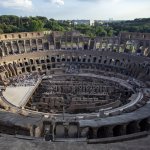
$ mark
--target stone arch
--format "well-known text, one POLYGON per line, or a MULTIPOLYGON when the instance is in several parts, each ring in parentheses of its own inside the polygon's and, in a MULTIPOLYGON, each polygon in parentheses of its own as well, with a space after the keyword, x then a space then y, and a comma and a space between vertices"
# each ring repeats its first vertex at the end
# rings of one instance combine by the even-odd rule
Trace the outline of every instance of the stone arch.
POLYGON ((108 129, 108 127, 100 127, 97 132, 97 137, 100 138, 104 138, 108 137, 107 131, 108 129))
POLYGON ((139 127, 138 122, 134 121, 132 122, 130 122, 126 127, 126 132, 127 134, 131 134, 134 133, 139 132, 139 127))
POLYGON ((4 51, 5 55, 8 55, 7 47, 4 47, 4 51))
POLYGON ((78 62, 81 62, 82 57, 80 56, 78 56, 78 62))
POLYGON ((22 73, 25 73, 25 68, 22 68, 22 73))
POLYGON ((36 71, 36 67, 34 66, 32 66, 32 71, 36 71))
POLYGON ((88 43, 84 43, 84 50, 88 50, 88 43))
POLYGON ((71 125, 69 125, 68 132, 68 136, 71 138, 77 138, 78 136, 78 129, 77 125, 73 124, 71 125))
POLYGON ((88 139, 92 139, 93 137, 93 130, 90 126, 88 132, 87 137, 88 139))
POLYGON ((146 72, 147 76, 148 75, 150 74, 150 68, 148 68, 146 72))
POLYGON ((100 64, 102 60, 102 56, 100 56, 98 61, 100 64))
POLYGON ((103 62, 105 65, 107 62, 106 58, 103 62))
POLYGON ((46 59, 46 62, 49 63, 50 63, 50 59, 46 59))
POLYGON ((45 63, 45 59, 41 59, 41 64, 44 64, 45 63))
POLYGON ((7 78, 9 78, 9 76, 8 72, 5 72, 6 79, 7 78))
POLYGON ((93 57, 93 63, 96 63, 97 59, 97 57, 93 57))
POLYGON ((38 39, 37 42, 38 45, 42 45, 42 39, 38 39))
POLYGON ((88 137, 88 133, 89 129, 88 127, 84 128, 83 128, 80 133, 81 137, 85 138, 88 137))
POLYGON ((3 56, 2 49, 1 47, 0 49, 0 57, 2 57, 3 56))
POLYGON ((55 60, 55 57, 51 57, 51 62, 55 62, 56 58, 55 60))
POLYGON ((18 67, 16 62, 13 62, 12 66, 13 66, 16 76, 18 74, 17 67, 18 67))
POLYGON ((2 76, 0 74, 0 81, 2 81, 2 76))
POLYGON ((67 57, 67 62, 68 62, 72 61, 70 60, 70 56, 67 57))
POLYGON ((30 64, 28 62, 24 62, 25 66, 28 66, 30 64))
POLYGON ((34 62, 33 59, 30 59, 31 66, 32 65, 33 65, 34 62))
POLYGON ((11 63, 7 65, 9 66, 8 67, 11 72, 12 76, 15 76, 16 74, 16 73, 11 63))
POLYGON ((63 57, 61 61, 64 62, 67 60, 64 58, 63 57))
POLYGON ((49 49, 49 44, 50 43, 46 42, 44 44, 44 49, 47 50, 49 49))
POLYGON ((46 64, 42 65, 42 70, 46 70, 46 65, 44 65, 46 64))
POLYGON ((115 65, 118 66, 120 65, 120 60, 116 59, 115 61, 115 65))
POLYGON ((72 58, 72 62, 76 62, 76 59, 73 55, 72 58))
POLYGON ((63 125, 59 124, 57 126, 56 124, 55 131, 55 136, 58 138, 63 138, 65 135, 65 130, 63 125))
POLYGON ((12 44, 13 50, 14 48, 14 53, 18 54, 19 52, 19 48, 17 42, 18 41, 13 41, 12 44))
POLYGON ((113 130, 113 136, 120 136, 125 134, 125 129, 123 125, 118 125, 114 127, 113 130))
POLYGON ((32 45, 36 45, 36 39, 32 39, 31 42, 32 45))
POLYGON ((18 66, 23 67, 23 64, 21 63, 18 64, 20 65, 18 66))
POLYGON ((86 57, 83 57, 82 61, 83 63, 86 62, 86 57))
POLYGON ((139 122, 140 130, 141 131, 145 131, 149 130, 149 126, 148 119, 144 119, 139 122))
POLYGON ((26 71, 29 72, 31 72, 31 68, 30 67, 26 67, 26 71))
POLYGON ((47 69, 50 70, 51 69, 51 65, 47 65, 47 69))
POLYGON ((10 78, 12 76, 11 72, 8 68, 6 69, 10 78))

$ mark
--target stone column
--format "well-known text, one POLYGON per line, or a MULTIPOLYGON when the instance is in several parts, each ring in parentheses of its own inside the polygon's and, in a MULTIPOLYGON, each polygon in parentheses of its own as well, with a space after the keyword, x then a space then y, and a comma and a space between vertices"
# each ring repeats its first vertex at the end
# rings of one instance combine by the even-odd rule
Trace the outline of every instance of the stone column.
POLYGON ((33 137, 35 136, 35 129, 34 125, 30 127, 30 136, 33 137))
POLYGON ((109 126, 107 129, 106 136, 109 137, 113 137, 113 126, 109 126))
POLYGON ((25 54, 27 52, 25 42, 25 40, 23 40, 24 50, 25 54))
POLYGON ((98 128, 93 128, 93 138, 96 139, 97 138, 97 134, 98 128))
POLYGON ((21 50, 19 46, 18 40, 17 39, 16 43, 19 54, 21 54, 21 50))
POLYGON ((42 135, 42 127, 41 126, 37 126, 35 129, 35 137, 41 137, 42 135))
POLYGON ((5 55, 4 49, 2 48, 0 49, 2 52, 2 57, 6 56, 5 55))
POLYGON ((13 55, 14 53, 14 49, 12 44, 12 40, 10 43, 11 44, 11 48, 13 55))
POLYGON ((77 44, 77 51, 79 48, 79 39, 78 37, 77 44))

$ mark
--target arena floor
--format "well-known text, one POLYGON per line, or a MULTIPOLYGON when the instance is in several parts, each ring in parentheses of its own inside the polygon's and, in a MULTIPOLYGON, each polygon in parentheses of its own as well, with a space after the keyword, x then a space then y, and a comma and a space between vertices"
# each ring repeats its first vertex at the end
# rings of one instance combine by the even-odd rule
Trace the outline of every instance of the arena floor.
POLYGON ((25 86, 22 86, 18 87, 7 87, 5 92, 3 93, 6 100, 10 103, 18 107, 20 107, 23 102, 26 101, 28 96, 34 87, 35 86, 29 86, 23 87, 25 86))

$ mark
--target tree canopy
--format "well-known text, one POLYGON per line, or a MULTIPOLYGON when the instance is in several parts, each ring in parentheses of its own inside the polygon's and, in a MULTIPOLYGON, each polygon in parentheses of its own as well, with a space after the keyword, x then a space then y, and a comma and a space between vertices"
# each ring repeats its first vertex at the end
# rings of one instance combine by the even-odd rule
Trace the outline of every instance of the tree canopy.
POLYGON ((12 15, 3 15, 1 16, 0 17, 0 33, 7 33, 18 32, 41 31, 45 30, 60 31, 68 31, 75 30, 79 31, 83 34, 87 35, 91 37, 100 36, 109 36, 118 35, 120 31, 139 32, 145 32, 150 33, 150 18, 137 19, 129 21, 119 21, 109 22, 105 22, 102 24, 97 24, 90 26, 91 25, 79 24, 73 24, 69 21, 63 21, 63 22, 52 19, 48 19, 48 18, 41 16, 31 17, 20 17, 12 15))

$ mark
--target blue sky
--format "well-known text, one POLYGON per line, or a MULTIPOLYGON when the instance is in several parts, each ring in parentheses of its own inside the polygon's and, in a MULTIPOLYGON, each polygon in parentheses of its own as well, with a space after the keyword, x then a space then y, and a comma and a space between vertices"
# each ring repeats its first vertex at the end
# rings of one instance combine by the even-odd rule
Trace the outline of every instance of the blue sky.
POLYGON ((11 14, 21 16, 45 16, 49 18, 60 19, 89 19, 93 20, 97 19, 102 20, 107 20, 110 18, 117 20, 140 18, 145 18, 150 17, 150 0, 0 0, 0 15, 7 15, 11 14))

